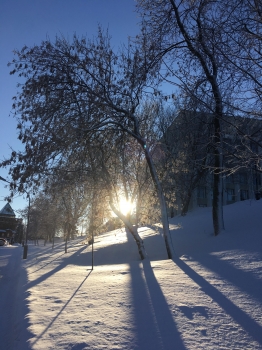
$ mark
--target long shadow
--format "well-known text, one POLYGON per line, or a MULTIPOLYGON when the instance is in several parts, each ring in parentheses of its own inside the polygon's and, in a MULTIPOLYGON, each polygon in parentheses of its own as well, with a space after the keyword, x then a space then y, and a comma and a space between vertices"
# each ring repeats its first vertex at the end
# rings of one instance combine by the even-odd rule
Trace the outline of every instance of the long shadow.
MULTIPOLYGON (((116 242, 107 246, 96 248, 96 240, 94 246, 94 265, 108 265, 123 264, 127 264, 131 261, 141 261, 139 254, 137 245, 131 233, 127 230, 125 230, 126 237, 126 241, 116 242)), ((155 247, 151 253, 152 248, 147 252, 149 255, 149 259, 154 258, 154 260, 161 260, 167 258, 167 256, 164 244, 164 240, 158 235, 148 236, 144 240, 145 244, 145 248, 150 247, 155 247), (164 245, 162 250, 162 248, 157 251, 160 246, 164 245)), ((91 261, 91 250, 87 254, 87 261, 91 261)), ((108 236, 112 236, 111 232, 108 236)))
POLYGON ((31 348, 29 344, 29 340, 34 336, 29 330, 30 325, 28 315, 30 311, 28 307, 28 302, 27 300, 28 294, 26 286, 27 276, 25 268, 21 268, 20 274, 20 278, 19 282, 21 286, 18 290, 21 291, 21 295, 18 297, 16 305, 18 317, 16 321, 15 330, 12 335, 14 337, 13 341, 15 350, 16 349, 30 350, 31 348), (20 322, 21 318, 24 321, 20 322))
POLYGON ((171 349, 182 350, 186 350, 173 318, 168 305, 156 279, 151 266, 149 260, 145 260, 141 263, 134 262, 130 264, 131 281, 133 305, 134 329, 136 336, 133 343, 133 349, 167 350, 171 349))
POLYGON ((32 249, 31 251, 29 246, 28 251, 28 255, 26 263, 27 268, 32 266, 35 265, 36 261, 34 260, 37 260, 37 263, 46 260, 46 255, 51 255, 50 252, 51 251, 52 251, 52 255, 58 254, 57 253, 56 249, 58 249, 61 247, 59 246, 55 247, 57 248, 52 249, 52 247, 45 248, 44 245, 42 250, 37 250, 36 252, 32 253, 32 249))
MULTIPOLYGON (((151 261, 164 260, 168 258, 164 240, 160 232, 155 230, 153 230, 147 226, 148 227, 140 228, 138 233, 143 240, 144 246, 150 260, 151 261)), ((129 230, 126 230, 126 235, 128 243, 129 242, 133 241, 134 243, 134 239, 129 230)), ((135 245, 136 249, 137 250, 138 250, 137 245, 135 245)))
MULTIPOLYGON (((74 264, 75 265, 80 265, 79 263, 83 262, 82 261, 79 257, 81 253, 86 247, 87 246, 85 246, 80 249, 78 249, 75 253, 68 257, 64 254, 65 257, 58 266, 46 273, 42 275, 36 279, 28 283, 27 286, 28 289, 31 288, 39 283, 43 282, 43 281, 51 276, 64 268, 68 265, 74 264)), ((86 266, 86 263, 85 265, 82 266, 86 266)))
MULTIPOLYGON (((117 242, 107 246, 100 247, 96 250, 96 244, 94 244, 94 250, 95 248, 94 257, 95 265, 106 265, 123 264, 127 264, 131 261, 141 261, 139 254, 137 245, 133 237, 127 229, 125 232, 127 241, 117 242)), ((162 260, 167 258, 164 242, 163 238, 158 235, 148 235, 144 240, 146 251, 149 246, 151 251, 147 251, 150 260, 162 260)), ((88 255, 92 253, 87 252, 88 255)))
MULTIPOLYGON (((47 262, 43 265, 37 269, 31 272, 30 274, 34 273, 42 269, 47 266, 53 262, 57 260, 66 254, 65 252, 61 252, 60 251, 55 253, 52 255, 57 255, 55 258, 47 262), (60 254, 58 255, 57 254, 60 252, 60 254)), ((47 260, 45 255, 42 259, 38 259, 37 262, 38 263, 44 260, 47 260)), ((78 263, 78 265, 86 265, 86 263, 78 263)), ((30 267, 36 264, 34 263, 35 264, 27 265, 27 267, 30 267)), ((76 253, 79 252, 79 248, 77 246, 76 253)), ((86 244, 84 247, 81 245, 84 248, 88 247, 86 244)), ((72 251, 72 247, 70 247, 70 252, 72 251)), ((78 254, 77 255, 78 257, 78 254)))
POLYGON ((53 324, 58 318, 68 305, 75 296, 76 294, 85 282, 90 275, 92 271, 93 270, 90 270, 86 277, 83 280, 72 295, 64 305, 58 313, 46 327, 38 337, 32 342, 31 346, 34 346, 44 335, 48 330, 49 329, 51 328, 53 324))
POLYGON ((27 281, 27 275, 25 270, 21 265, 21 259, 20 257, 21 251, 20 247, 16 247, 12 248, 7 248, 6 251, 2 251, 3 256, 3 260, 9 261, 7 265, 1 264, 1 272, 2 278, 0 278, 0 288, 1 292, 0 305, 0 349, 20 349, 27 350, 29 349, 27 341, 32 335, 28 330, 29 324, 26 316, 29 312, 26 299, 27 295, 25 285, 27 281))
POLYGON ((257 342, 262 345, 262 328, 259 324, 243 311, 228 299, 224 295, 197 273, 190 267, 184 262, 178 258, 173 259, 175 264, 197 284, 201 287, 202 291, 218 304, 221 308, 253 338, 257 342))
MULTIPOLYGON (((37 262, 40 262, 47 259, 45 255, 43 257, 43 251, 37 251, 34 253, 30 253, 30 246, 28 252, 28 258, 33 259, 37 259, 37 262), (41 256, 41 258, 38 258, 38 256, 41 256)), ((57 254, 57 250, 59 249, 60 251, 61 247, 64 247, 65 243, 63 242, 60 243, 54 246, 54 248, 51 247, 53 246, 47 247, 48 246, 43 246, 44 250, 44 253, 49 254, 49 251, 52 251, 53 254, 57 254)), ((71 249, 79 244, 79 242, 69 241, 74 243, 76 244, 68 244, 68 249, 71 249)), ((33 260, 30 265, 28 262, 27 267, 29 267, 35 265, 35 261, 33 260)))
POLYGON ((262 304, 262 285, 261 280, 256 279, 250 272, 244 271, 235 267, 227 261, 219 259, 219 258, 213 255, 207 255, 203 256, 196 256, 192 255, 193 259, 199 262, 202 266, 206 266, 208 269, 213 271, 218 274, 224 279, 232 283, 243 291, 256 298, 258 302, 262 304))
MULTIPOLYGON (((127 241, 118 242, 111 244, 108 246, 98 247, 100 248, 96 249, 96 244, 94 244, 94 261, 95 265, 100 265, 98 266, 105 265, 126 264, 132 261, 139 261, 140 259, 138 251, 137 246, 131 234, 128 232, 127 241)), ((88 254, 91 254, 91 250, 88 254)))
POLYGON ((41 255, 42 257, 43 251, 48 254, 49 251, 53 250, 53 251, 58 248, 59 248, 64 244, 60 243, 60 244, 54 247, 54 249, 52 249, 52 246, 37 245, 31 244, 28 245, 28 259, 33 259, 39 255, 41 255), (32 251, 32 247, 41 247, 42 249, 41 251, 37 250, 38 251, 32 251))
MULTIPOLYGON (((62 253, 55 258, 49 261, 37 269, 29 273, 30 274, 32 274, 39 271, 47 266, 53 262, 57 260, 66 253, 62 252, 64 253, 62 253)), ((44 259, 40 259, 42 260, 40 261, 44 260, 44 259)), ((32 266, 31 264, 30 268, 32 266)), ((46 259, 45 257, 45 261, 46 259)), ((39 264, 39 261, 38 262, 39 264)))

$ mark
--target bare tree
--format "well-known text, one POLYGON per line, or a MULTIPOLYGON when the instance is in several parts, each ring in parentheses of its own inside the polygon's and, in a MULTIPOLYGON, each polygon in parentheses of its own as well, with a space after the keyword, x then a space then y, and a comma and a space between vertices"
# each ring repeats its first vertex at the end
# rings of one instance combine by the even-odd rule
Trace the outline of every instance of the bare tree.
POLYGON ((31 205, 32 209, 30 216, 32 220, 30 227, 32 228, 32 238, 44 238, 44 245, 48 241, 54 243, 54 238, 59 228, 59 221, 60 217, 59 216, 60 212, 52 195, 47 195, 49 194, 43 192, 39 192, 34 198, 31 205))
MULTIPOLYGON (((231 79, 234 81, 235 91, 234 99, 229 100, 230 112, 236 117, 223 119, 227 129, 231 129, 236 141, 234 147, 230 150, 226 147, 227 156, 232 167, 229 171, 234 172, 244 167, 255 169, 256 172, 261 172, 261 151, 262 147, 261 130, 261 106, 262 87, 261 72, 262 68, 261 63, 262 56, 261 52, 262 38, 262 6, 260 1, 254 0, 241 0, 236 3, 224 4, 224 10, 227 19, 223 24, 223 38, 217 46, 220 55, 220 59, 225 61, 232 73, 231 79)), ((214 18, 218 24, 220 18, 214 18)))
POLYGON ((21 192, 26 184, 31 187, 40 185, 40 174, 51 172, 54 167, 59 167, 63 162, 63 158, 81 152, 85 147, 86 142, 90 142, 99 134, 103 134, 106 129, 118 133, 123 132, 132 136, 142 149, 158 194, 161 209, 164 237, 169 259, 174 255, 170 237, 165 200, 159 179, 147 145, 147 139, 140 129, 141 119, 138 110, 143 99, 144 93, 149 91, 149 87, 154 81, 154 70, 150 69, 150 76, 148 73, 153 54, 146 52, 142 44, 139 49, 134 47, 130 50, 114 53, 110 46, 110 38, 99 30, 98 38, 93 40, 80 39, 75 36, 71 44, 63 38, 57 38, 54 44, 48 40, 39 45, 29 48, 25 46, 20 52, 16 51, 17 59, 13 60, 14 69, 11 73, 17 73, 26 80, 14 101, 15 115, 19 116, 18 120, 19 138, 25 145, 25 152, 12 152, 11 158, 1 163, 3 167, 11 165, 10 173, 12 178, 11 190, 16 188, 21 192))
POLYGON ((141 0, 138 4, 138 9, 143 15, 141 38, 148 37, 147 50, 154 49, 155 60, 161 63, 163 68, 162 79, 183 91, 184 96, 186 95, 198 102, 202 105, 202 110, 206 110, 212 116, 213 128, 213 134, 212 138, 214 163, 213 208, 213 223, 215 236, 223 229, 222 196, 222 179, 221 172, 223 168, 221 119, 223 118, 225 110, 225 100, 228 92, 233 93, 233 83, 230 69, 228 69, 226 60, 222 60, 218 46, 223 34, 223 23, 226 19, 223 2, 207 0, 193 2, 189 0, 184 1, 168 0, 159 1, 141 0))
POLYGON ((138 233, 137 226, 132 224, 131 214, 130 210, 125 213, 120 208, 121 198, 128 200, 134 201, 136 196, 136 184, 133 178, 131 181, 131 175, 129 167, 130 159, 127 159, 127 147, 128 139, 125 134, 117 140, 112 133, 111 138, 109 136, 100 142, 96 142, 96 147, 93 145, 90 162, 91 166, 94 186, 94 200, 92 201, 91 216, 92 227, 94 222, 93 208, 99 199, 98 192, 102 190, 106 195, 103 201, 107 200, 113 213, 121 220, 132 235, 137 245, 140 256, 143 261, 147 256, 143 242, 138 233), (95 153, 95 157, 91 158, 94 151, 95 153), (123 146, 123 137, 126 142, 123 146))

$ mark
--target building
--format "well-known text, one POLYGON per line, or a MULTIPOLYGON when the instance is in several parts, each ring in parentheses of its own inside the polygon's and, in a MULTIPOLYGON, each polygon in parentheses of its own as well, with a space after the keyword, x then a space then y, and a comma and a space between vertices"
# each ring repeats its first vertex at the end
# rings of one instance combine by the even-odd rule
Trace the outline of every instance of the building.
MULTIPOLYGON (((169 178, 169 189, 171 181, 175 195, 175 201, 171 202, 167 200, 170 210, 175 214, 184 214, 198 206, 212 206, 214 158, 214 147, 212 141, 213 130, 212 115, 205 113, 197 112, 181 111, 174 120, 167 130, 161 142, 165 157, 161 157, 161 166, 165 166, 170 171, 169 178)), ((223 168, 221 172, 223 179, 223 205, 230 204, 238 201, 256 198, 260 198, 260 191, 262 191, 261 147, 262 141, 262 121, 254 118, 234 117, 225 116, 221 123, 221 138, 220 145, 223 158, 223 168)), ((159 157, 157 161, 159 164, 159 157)))
POLYGON ((10 243, 13 243, 17 238, 17 231, 21 225, 22 223, 22 219, 17 219, 15 214, 12 208, 8 202, 0 211, 0 237, 7 239, 10 243))

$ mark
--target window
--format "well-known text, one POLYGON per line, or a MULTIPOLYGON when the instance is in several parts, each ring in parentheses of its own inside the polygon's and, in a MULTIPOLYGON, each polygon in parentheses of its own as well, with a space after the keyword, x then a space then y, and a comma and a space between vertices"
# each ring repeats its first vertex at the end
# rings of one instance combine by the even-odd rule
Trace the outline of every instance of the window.
POLYGON ((235 193, 234 189, 227 189, 227 201, 232 202, 235 200, 235 193))
POLYGON ((241 201, 244 200, 248 199, 248 190, 240 190, 240 199, 241 201))

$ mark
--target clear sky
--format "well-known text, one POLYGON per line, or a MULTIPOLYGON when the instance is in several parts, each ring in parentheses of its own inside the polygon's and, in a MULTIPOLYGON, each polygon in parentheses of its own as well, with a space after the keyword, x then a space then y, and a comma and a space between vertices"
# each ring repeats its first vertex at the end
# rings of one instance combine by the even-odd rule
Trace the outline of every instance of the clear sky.
MULTIPOLYGON (((48 36, 52 41, 56 35, 62 34, 70 39, 75 32, 78 35, 85 35, 90 38, 96 35, 98 23, 109 30, 109 32, 112 36, 112 42, 116 48, 121 43, 125 43, 129 36, 134 36, 139 32, 138 24, 139 20, 138 16, 135 12, 135 0, 0 0, 0 158, 1 160, 9 155, 12 148, 22 150, 22 145, 17 138, 16 121, 11 115, 12 97, 17 93, 16 85, 19 80, 17 76, 9 75, 10 68, 6 64, 13 59, 13 50, 39 43, 48 36)), ((22 196, 18 196, 11 204, 14 210, 22 208, 27 205, 27 201, 22 196)), ((0 210, 5 204, 4 198, 8 193, 8 189, 4 188, 4 183, 0 181, 0 210)), ((4 169, 0 169, 0 176, 7 178, 9 174, 4 169)))

